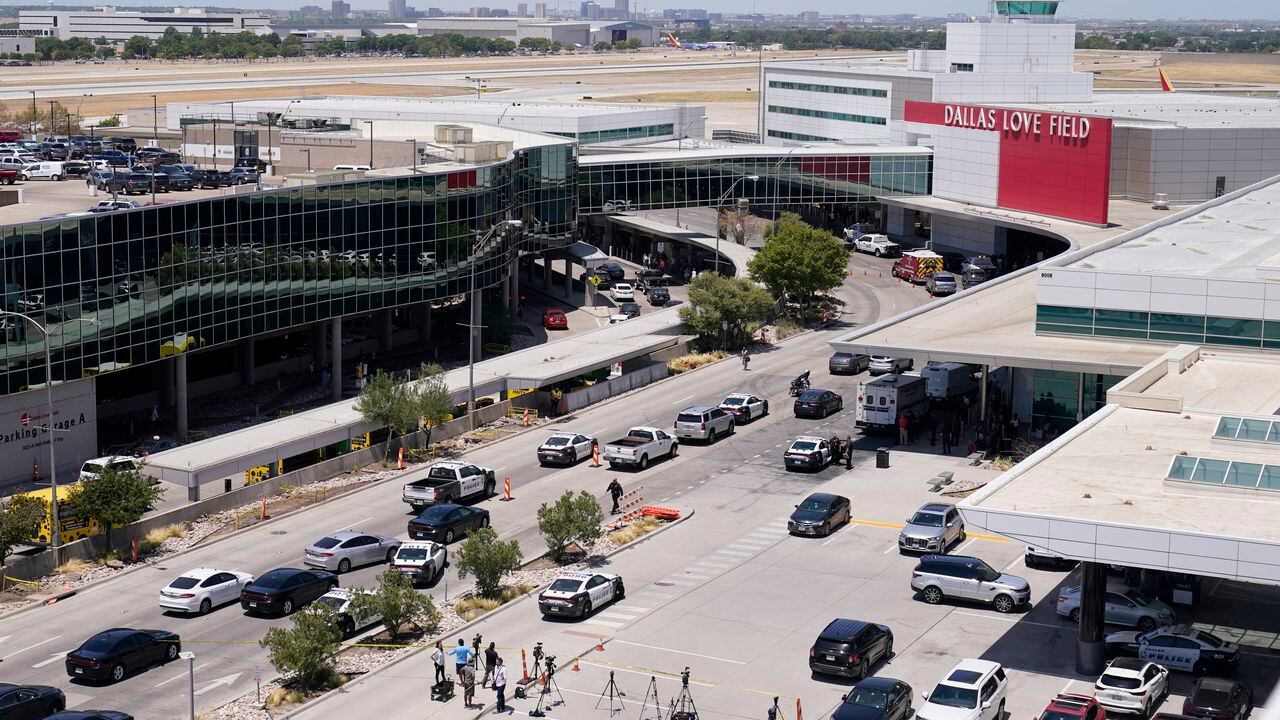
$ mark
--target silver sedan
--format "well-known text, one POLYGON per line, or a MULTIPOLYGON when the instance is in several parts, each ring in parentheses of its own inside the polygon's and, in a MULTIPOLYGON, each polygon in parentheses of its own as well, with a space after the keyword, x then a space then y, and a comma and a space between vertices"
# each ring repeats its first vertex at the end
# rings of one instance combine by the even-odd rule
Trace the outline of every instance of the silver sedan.
POLYGON ((341 574, 346 572, 355 566, 392 561, 401 542, 396 538, 350 530, 345 530, 332 533, 318 540, 306 549, 304 555, 304 564, 310 567, 320 568, 341 574))

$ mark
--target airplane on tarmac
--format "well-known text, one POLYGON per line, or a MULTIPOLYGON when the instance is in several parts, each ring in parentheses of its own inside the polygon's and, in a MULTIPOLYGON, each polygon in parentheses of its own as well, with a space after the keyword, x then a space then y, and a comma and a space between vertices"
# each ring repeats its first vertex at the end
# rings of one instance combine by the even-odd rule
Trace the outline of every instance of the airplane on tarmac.
POLYGON ((665 37, 669 46, 673 48, 685 50, 695 50, 700 51, 717 49, 713 43, 694 43, 682 42, 672 33, 667 33, 665 37))

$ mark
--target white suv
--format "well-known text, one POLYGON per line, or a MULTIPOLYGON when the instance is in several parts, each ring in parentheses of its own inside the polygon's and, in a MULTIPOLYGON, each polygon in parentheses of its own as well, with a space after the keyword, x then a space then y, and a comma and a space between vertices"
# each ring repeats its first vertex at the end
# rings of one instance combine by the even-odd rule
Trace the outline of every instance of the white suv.
POLYGON ((922 693, 925 703, 917 711, 916 720, 1000 720, 1004 713, 1007 691, 1007 678, 1000 664, 978 659, 965 659, 957 663, 929 693, 922 693))

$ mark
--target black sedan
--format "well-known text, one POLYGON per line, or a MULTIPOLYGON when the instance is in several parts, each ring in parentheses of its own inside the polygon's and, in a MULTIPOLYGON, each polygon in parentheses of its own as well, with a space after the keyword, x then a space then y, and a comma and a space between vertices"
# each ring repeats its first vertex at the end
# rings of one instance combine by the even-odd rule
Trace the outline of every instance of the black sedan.
POLYGON ((796 417, 807 417, 824 418, 835 412, 840 411, 843 407, 843 401, 841 396, 832 391, 818 388, 812 388, 802 392, 796 399, 794 403, 794 413, 796 417))
POLYGON ((907 683, 892 678, 878 677, 870 677, 861 681, 847 694, 842 697, 842 703, 832 715, 832 720, 908 720, 913 717, 912 696, 912 689, 907 683))
POLYGON ((40 720, 65 708, 66 701, 64 693, 57 688, 39 685, 16 685, 8 683, 0 683, 0 720, 40 720))
POLYGON ((1191 691, 1184 701, 1182 711, 1183 715, 1211 720, 1245 720, 1250 714, 1253 708, 1253 690, 1246 682, 1216 677, 1202 677, 1197 679, 1191 691))
POLYGON ((870 356, 865 354, 845 352, 836 352, 829 359, 829 374, 855 374, 869 370, 870 356))
POLYGON ((180 651, 180 639, 177 634, 162 630, 114 628, 99 633, 86 640, 81 646, 66 655, 65 664, 67 673, 70 678, 94 681, 120 681, 130 672, 176 659, 180 651))
POLYGON ((294 568, 277 568, 259 577, 241 591, 241 606, 247 613, 290 615, 295 608, 302 607, 340 585, 337 576, 321 570, 306 570, 294 568))
POLYGON ((408 533, 413 540, 433 540, 449 544, 457 537, 477 528, 489 527, 490 522, 488 510, 455 504, 438 504, 423 510, 419 516, 408 522, 408 533))
POLYGON ((134 720, 134 716, 124 712, 107 710, 75 710, 73 711, 64 711, 48 716, 42 720, 134 720))
POLYGON ((607 262, 600 265, 599 269, 604 271, 608 275, 610 279, 616 281, 624 279, 625 275, 625 271, 621 265, 615 262, 607 262))
POLYGON ((641 313, 641 308, 636 302, 624 302, 619 305, 619 313, 630 318, 638 317, 641 313))
POLYGON ((829 535, 839 524, 851 522, 851 503, 847 497, 826 493, 813 493, 796 506, 788 521, 788 531, 793 534, 804 535, 829 535))
POLYGON ((667 287, 653 287, 647 290, 646 297, 651 306, 658 307, 664 307, 671 299, 670 293, 667 287))

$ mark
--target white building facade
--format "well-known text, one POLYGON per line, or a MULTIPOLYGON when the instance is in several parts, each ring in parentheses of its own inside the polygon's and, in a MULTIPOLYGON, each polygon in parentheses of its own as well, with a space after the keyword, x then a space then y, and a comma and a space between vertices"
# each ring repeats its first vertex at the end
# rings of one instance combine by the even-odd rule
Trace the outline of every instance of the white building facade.
POLYGON ((93 39, 102 38, 112 41, 124 41, 136 35, 154 39, 161 37, 168 27, 187 34, 197 29, 207 34, 267 33, 270 17, 265 14, 233 13, 212 13, 200 8, 178 8, 171 12, 148 12, 118 11, 113 6, 76 11, 19 10, 19 31, 36 31, 65 40, 75 38, 93 39))

